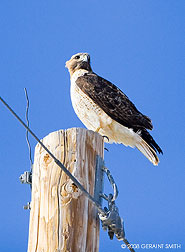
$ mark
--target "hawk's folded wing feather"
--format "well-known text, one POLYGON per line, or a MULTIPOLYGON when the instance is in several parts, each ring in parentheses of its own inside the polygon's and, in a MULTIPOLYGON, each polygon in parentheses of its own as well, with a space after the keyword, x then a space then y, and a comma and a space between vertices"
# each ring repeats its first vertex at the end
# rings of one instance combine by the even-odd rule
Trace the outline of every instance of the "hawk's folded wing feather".
POLYGON ((113 84, 99 76, 94 73, 87 73, 77 79, 76 82, 77 86, 87 95, 107 114, 114 120, 127 127, 132 128, 136 131, 142 129, 151 129, 153 128, 151 120, 146 116, 139 112, 135 106, 123 92, 113 84))

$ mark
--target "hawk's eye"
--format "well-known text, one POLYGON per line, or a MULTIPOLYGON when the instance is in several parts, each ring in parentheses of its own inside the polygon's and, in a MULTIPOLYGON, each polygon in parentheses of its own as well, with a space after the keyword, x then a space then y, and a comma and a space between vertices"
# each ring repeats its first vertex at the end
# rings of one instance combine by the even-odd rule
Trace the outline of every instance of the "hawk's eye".
POLYGON ((74 57, 76 58, 74 59, 79 59, 81 57, 78 55, 74 57))

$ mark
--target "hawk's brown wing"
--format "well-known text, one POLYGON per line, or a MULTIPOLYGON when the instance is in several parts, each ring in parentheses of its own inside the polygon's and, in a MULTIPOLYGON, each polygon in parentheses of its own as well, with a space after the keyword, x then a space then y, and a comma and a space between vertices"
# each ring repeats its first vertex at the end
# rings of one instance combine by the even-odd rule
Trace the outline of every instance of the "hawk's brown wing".
POLYGON ((153 128, 151 120, 146 116, 139 112, 135 106, 122 91, 110 82, 102 78, 94 73, 87 73, 83 76, 79 77, 76 81, 76 83, 81 90, 87 95, 107 114, 114 120, 118 122, 124 126, 131 128, 135 131, 142 129, 151 129, 153 128))

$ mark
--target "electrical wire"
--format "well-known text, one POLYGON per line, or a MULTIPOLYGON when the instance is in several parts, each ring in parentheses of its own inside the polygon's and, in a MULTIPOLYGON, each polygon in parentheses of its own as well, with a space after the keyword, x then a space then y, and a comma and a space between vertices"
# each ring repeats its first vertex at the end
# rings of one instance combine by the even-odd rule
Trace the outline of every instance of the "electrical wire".
MULTIPOLYGON (((27 130, 36 140, 45 150, 51 157, 55 162, 69 177, 76 185, 88 198, 92 203, 92 204, 96 206, 100 214, 106 216, 106 212, 102 209, 101 205, 91 196, 81 184, 66 168, 49 150, 39 139, 35 134, 29 127, 29 121, 27 121, 28 125, 26 125, 23 121, 14 111, 6 102, 0 95, 0 99, 2 102, 8 109, 17 119, 27 130)), ((127 239, 125 237, 121 237, 123 238, 118 240, 122 240, 125 243, 127 247, 131 252, 135 252, 135 251, 131 246, 127 239)), ((26 89, 25 91, 26 95, 27 95, 26 89)), ((29 103, 29 100, 26 101, 29 103)), ((27 112, 28 114, 28 109, 27 112)))

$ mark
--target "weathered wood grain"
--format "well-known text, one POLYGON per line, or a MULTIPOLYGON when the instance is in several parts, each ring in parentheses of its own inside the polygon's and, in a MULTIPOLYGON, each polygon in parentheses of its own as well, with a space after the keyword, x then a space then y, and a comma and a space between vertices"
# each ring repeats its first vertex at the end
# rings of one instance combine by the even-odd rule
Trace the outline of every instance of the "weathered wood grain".
MULTIPOLYGON (((28 252, 95 252, 99 251, 99 220, 97 214, 97 210, 88 200, 76 186, 60 168, 56 164, 41 146, 38 143, 35 149, 34 165, 33 167, 32 196, 29 232, 28 252)), ((104 150, 103 138, 98 134, 88 130, 76 128, 66 130, 62 130, 51 133, 42 140, 45 145, 82 184, 89 193, 93 195, 94 189, 95 177, 96 155, 100 155, 103 159, 103 148, 104 150)))

